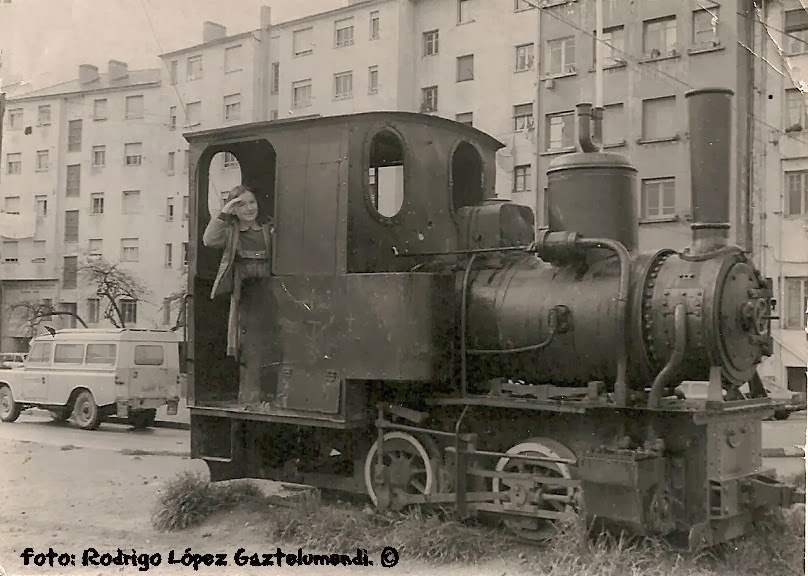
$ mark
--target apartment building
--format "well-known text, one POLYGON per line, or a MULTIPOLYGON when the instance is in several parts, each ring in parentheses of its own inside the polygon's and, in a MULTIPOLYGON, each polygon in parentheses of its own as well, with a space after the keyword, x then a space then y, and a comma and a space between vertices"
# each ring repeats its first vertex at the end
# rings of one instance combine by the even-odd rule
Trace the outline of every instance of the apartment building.
MULTIPOLYGON (((161 186, 155 169, 163 131, 158 70, 128 70, 127 64, 111 59, 105 72, 92 65, 80 65, 77 79, 8 99, 5 116, 0 191, 5 215, 19 215, 20 223, 12 237, 4 237, 0 251, 0 277, 2 281, 2 350, 24 349, 29 332, 24 313, 11 313, 11 306, 24 302, 45 302, 61 310, 78 313, 90 326, 104 323, 103 306, 92 289, 83 284, 79 270, 85 261, 99 256, 113 262, 120 262, 144 283, 150 292, 141 301, 123 300, 118 303, 129 325, 160 325, 162 302, 151 299, 166 290, 172 279, 161 270, 155 270, 153 263, 162 260, 162 203, 155 201, 161 186)), ((52 324, 75 327, 75 318, 61 317, 52 324)))
POLYGON ((798 0, 786 0, 781 3, 767 3, 766 27, 760 54, 765 60, 758 61, 761 97, 758 113, 765 114, 768 126, 759 125, 758 138, 765 152, 756 159, 764 175, 756 195, 753 216, 757 263, 767 277, 772 277, 779 304, 776 312, 780 318, 773 323, 774 349, 772 358, 763 366, 762 373, 794 391, 805 390, 808 347, 805 328, 808 309, 808 13, 798 0))

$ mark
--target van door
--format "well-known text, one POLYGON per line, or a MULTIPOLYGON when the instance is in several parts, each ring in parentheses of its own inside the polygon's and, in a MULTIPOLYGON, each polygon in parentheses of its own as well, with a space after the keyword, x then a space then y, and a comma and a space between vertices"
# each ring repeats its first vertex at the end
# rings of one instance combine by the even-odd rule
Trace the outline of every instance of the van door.
POLYGON ((166 398, 176 396, 177 374, 178 368, 170 369, 165 347, 172 344, 154 343, 134 343, 133 360, 128 380, 129 384, 130 398, 166 398))
POLYGON ((47 398, 47 380, 49 376, 48 369, 50 367, 52 343, 48 342, 35 342, 32 347, 31 352, 22 371, 22 399, 35 402, 37 401, 44 402, 47 398))

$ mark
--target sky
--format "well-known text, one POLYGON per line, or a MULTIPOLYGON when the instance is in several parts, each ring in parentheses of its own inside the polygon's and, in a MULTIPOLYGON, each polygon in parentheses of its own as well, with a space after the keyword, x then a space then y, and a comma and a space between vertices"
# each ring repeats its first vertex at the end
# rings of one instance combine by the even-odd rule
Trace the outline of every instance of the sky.
POLYGON ((24 89, 36 89, 76 78, 79 64, 93 64, 105 72, 108 59, 122 60, 132 69, 156 67, 161 65, 158 54, 201 43, 203 21, 212 21, 225 26, 229 35, 260 27, 260 5, 272 7, 272 21, 278 23, 345 5, 349 0, 13 0, 10 4, 0 3, 0 48, 7 68, 31 83, 24 89))

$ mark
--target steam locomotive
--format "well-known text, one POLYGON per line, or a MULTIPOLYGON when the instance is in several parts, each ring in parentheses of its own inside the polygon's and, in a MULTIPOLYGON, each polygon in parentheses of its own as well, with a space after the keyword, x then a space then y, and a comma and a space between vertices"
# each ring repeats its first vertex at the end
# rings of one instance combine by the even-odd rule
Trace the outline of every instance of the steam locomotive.
POLYGON ((192 457, 205 460, 213 480, 253 476, 366 494, 379 509, 427 503, 453 506, 459 516, 484 515, 502 520, 517 536, 535 541, 547 537, 553 523, 574 513, 637 533, 661 535, 695 549, 743 535, 760 513, 805 499, 761 467, 761 423, 774 409, 755 368, 771 350, 772 288, 739 246, 728 244, 732 91, 710 89, 688 92, 693 222, 691 247, 638 252, 635 199, 636 170, 625 156, 599 151, 592 138, 592 117, 597 140, 598 118, 589 105, 578 105, 580 151, 559 157, 549 166, 546 196, 550 227, 535 234, 533 210, 494 196, 495 152, 504 145, 477 129, 434 116, 399 111, 255 123, 187 134, 191 157, 190 311, 187 338, 192 457), (276 221, 272 272, 248 312, 271 320, 241 331, 242 346, 253 351, 238 361, 225 355, 229 298, 209 297, 222 253, 202 245, 202 233, 211 216, 207 208, 210 161, 220 151, 237 157, 244 183, 256 189, 260 209, 276 221), (682 381, 708 381, 708 400, 688 400, 675 390, 682 381))

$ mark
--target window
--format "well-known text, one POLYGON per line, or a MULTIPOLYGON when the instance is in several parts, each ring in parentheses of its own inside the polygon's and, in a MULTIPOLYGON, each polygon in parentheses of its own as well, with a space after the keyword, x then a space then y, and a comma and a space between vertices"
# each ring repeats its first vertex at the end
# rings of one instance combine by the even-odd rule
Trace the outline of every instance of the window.
POLYGON ((378 66, 370 66, 368 70, 368 94, 378 94, 378 66))
POLYGON ((174 201, 173 197, 167 198, 166 211, 166 221, 171 222, 174 220, 174 201))
POLYGON ((23 121, 24 117, 22 108, 17 108, 8 110, 9 117, 8 124, 8 130, 14 130, 21 129, 23 126, 23 121))
POLYGON ((103 254, 103 239, 89 239, 89 255, 94 258, 100 258, 103 254))
POLYGON ((84 344, 57 344, 55 348, 54 359, 54 363, 82 364, 84 355, 84 344))
POLYGON ((532 130, 534 128, 533 109, 533 104, 522 104, 513 107, 514 127, 514 131, 532 130))
MULTIPOLYGON (((625 35, 623 26, 608 28, 603 29, 601 49, 603 54, 603 63, 604 67, 620 64, 625 64, 624 56, 625 48, 625 35)), ((598 40, 594 38, 595 31, 593 33, 593 67, 596 63, 598 40)))
POLYGON ((271 88, 271 94, 277 94, 279 90, 280 79, 279 74, 279 62, 272 63, 271 88))
POLYGON ((473 112, 462 113, 456 114, 455 121, 469 126, 473 125, 473 112))
POLYGON ((474 79, 474 55, 465 55, 457 58, 457 82, 472 80, 474 79))
POLYGON ((236 120, 240 118, 240 114, 241 98, 240 94, 232 94, 224 97, 224 116, 225 120, 236 120))
POLYGON ((430 86, 422 89, 422 97, 421 112, 433 112, 438 110, 438 86, 430 86))
POLYGON ((187 63, 186 79, 189 81, 200 79, 203 77, 203 66, 202 55, 197 55, 188 58, 187 63))
MULTIPOLYGON (((116 360, 117 350, 117 346, 114 344, 88 344, 86 348, 86 353, 85 360, 86 364, 95 364, 114 365, 116 360)), ((97 307, 98 300, 92 299, 87 302, 95 302, 97 307)), ((96 320, 92 323, 97 323, 97 311, 96 314, 96 320)))
POLYGON ((183 220, 188 220, 189 216, 189 196, 185 195, 182 199, 183 220))
POLYGON ((177 107, 172 105, 169 109, 169 128, 172 130, 176 129, 177 123, 177 107))
POLYGON ((387 130, 383 130, 375 135, 371 141, 368 171, 368 192, 372 205, 380 217, 390 218, 396 215, 402 208, 404 197, 404 150, 401 142, 395 134, 387 130))
POLYGON ((301 108, 311 106, 311 79, 294 82, 292 85, 293 101, 293 108, 301 108))
POLYGON ((472 21, 471 14, 471 0, 458 0, 457 4, 458 16, 458 23, 466 23, 472 21))
POLYGON ((562 150, 574 147, 575 128, 574 127, 574 112, 563 112, 565 113, 549 114, 546 118, 546 151, 562 150))
POLYGON ((380 20, 379 11, 371 11, 370 14, 370 25, 369 36, 370 40, 374 40, 379 39, 380 35, 380 20))
POLYGON ((107 99, 95 99, 93 105, 93 121, 101 121, 106 120, 107 116, 107 99))
POLYGON ((675 182, 674 178, 664 178, 660 179, 650 179, 642 181, 642 207, 641 218, 647 220, 669 219, 675 215, 675 182))
POLYGON ((78 242, 79 238, 79 210, 70 210, 65 212, 65 223, 64 242, 78 242))
POLYGON ((92 167, 101 167, 105 166, 105 146, 93 146, 92 167))
POLYGON ((675 97, 666 97, 662 98, 643 100, 642 120, 642 139, 648 141, 672 138, 676 136, 675 111, 675 97))
POLYGON ((790 54, 808 53, 808 11, 806 11, 803 3, 803 8, 786 11, 785 16, 784 28, 785 34, 784 39, 785 51, 790 54))
POLYGON ((313 28, 310 27, 305 29, 299 30, 293 32, 293 52, 294 56, 301 56, 313 53, 311 39, 313 28))
POLYGON ((173 244, 169 243, 165 243, 164 264, 165 267, 172 267, 173 263, 173 244))
POLYGON ((800 392, 805 393, 808 384, 805 366, 786 366, 787 376, 787 389, 792 392, 800 392))
POLYGON ((121 238, 121 261, 126 262, 135 262, 139 261, 139 240, 136 238, 121 238))
POLYGON ((187 266, 189 262, 188 257, 189 259, 188 248, 188 242, 183 242, 182 245, 182 261, 184 266, 187 266))
POLYGON ((163 312, 162 322, 165 326, 171 323, 171 310, 172 298, 164 298, 163 301, 162 313, 163 312))
POLYGON ((3 241, 3 258, 5 263, 18 263, 18 241, 3 241))
POLYGON ((38 107, 37 121, 38 125, 49 125, 51 122, 51 109, 50 105, 42 105, 38 107))
POLYGON ((68 152, 80 151, 81 147, 82 133, 82 120, 73 120, 68 122, 68 152))
POLYGON ((515 69, 517 72, 529 70, 533 68, 534 60, 534 44, 532 43, 520 45, 515 47, 515 69))
POLYGON ((278 118, 278 111, 277 109, 270 111, 270 120, 277 120, 278 118))
POLYGON ((350 99, 352 96, 352 72, 345 72, 345 73, 334 74, 335 86, 334 98, 338 100, 345 99, 350 99))
POLYGON ((36 161, 36 165, 35 170, 39 172, 47 171, 49 167, 49 150, 41 150, 37 152, 36 161))
POLYGON ((144 115, 144 99, 142 95, 138 95, 136 96, 127 96, 125 102, 125 119, 142 119, 144 115))
POLYGON ((786 172, 785 176, 786 180, 785 184, 786 192, 786 216, 796 216, 808 214, 808 171, 798 171, 796 172, 786 172))
POLYGON ((513 185, 513 192, 516 193, 530 192, 531 188, 530 176, 531 174, 531 166, 529 165, 514 166, 513 185))
POLYGON ((21 165, 22 153, 8 153, 7 156, 7 172, 9 175, 16 174, 21 174, 21 165))
POLYGON ((104 193, 93 193, 91 196, 91 213, 95 215, 96 214, 104 214, 104 193))
POLYGON ((560 38, 547 41, 545 45, 545 68, 544 73, 548 75, 556 75, 576 72, 575 38, 571 35, 570 37, 560 38))
POLYGON ((353 18, 349 18, 335 22, 335 47, 342 47, 354 44, 353 35, 354 30, 353 23, 353 18))
POLYGON ((63 258, 63 288, 68 289, 72 289, 76 288, 77 282, 77 276, 78 256, 68 256, 63 258))
POLYGON ((134 361, 135 365, 151 365, 158 366, 163 364, 164 360, 164 351, 163 346, 157 345, 136 345, 135 348, 134 361))
POLYGON ((423 56, 437 55, 439 52, 439 30, 434 30, 423 33, 423 56))
POLYGON ((527 10, 532 8, 534 7, 525 0, 514 0, 514 11, 518 11, 527 10))
POLYGON ((798 89, 791 89, 786 91, 786 120, 785 124, 787 132, 801 131, 808 128, 808 94, 804 94, 798 89))
MULTIPOLYGON (((124 323, 129 324, 137 324, 137 301, 133 300, 121 300, 119 304, 121 313, 124 323)), ((136 346, 135 364, 137 364, 137 349, 141 346, 136 346)))
POLYGON ((43 195, 36 195, 35 200, 37 218, 43 218, 47 216, 47 196, 43 195))
MULTIPOLYGON (((59 324, 61 328, 76 328, 77 303, 63 302, 60 305, 60 311, 70 313, 65 315, 61 315, 59 318, 59 324)), ((57 347, 57 353, 58 351, 58 345, 57 347)))
POLYGON ((178 60, 172 60, 169 65, 169 69, 170 83, 172 85, 176 85, 178 76, 178 60))
POLYGON ((195 126, 201 124, 202 104, 201 101, 197 101, 188 104, 186 110, 187 125, 190 127, 195 126))
POLYGON ((625 117, 623 104, 604 106, 603 114, 602 133, 603 144, 619 144, 625 142, 625 117))
POLYGON ((8 214, 19 214, 20 196, 6 196, 5 199, 4 208, 4 212, 8 214))
POLYGON ((805 314, 808 307, 808 278, 800 277, 792 277, 790 278, 784 278, 785 298, 785 305, 784 310, 785 314, 784 323, 784 328, 789 329, 805 329, 805 314))
POLYGON ((46 241, 42 240, 35 240, 33 243, 33 253, 31 261, 34 263, 44 263, 46 260, 46 241))
POLYGON ((122 205, 122 214, 136 214, 140 212, 140 190, 129 190, 123 192, 122 205))
POLYGON ((90 324, 96 324, 99 322, 100 302, 99 298, 88 298, 87 301, 87 322, 90 324))
POLYGON ((27 359, 27 364, 49 364, 51 357, 52 344, 48 342, 35 342, 31 348, 31 351, 27 359))
POLYGON ((238 160, 235 155, 229 152, 225 152, 223 156, 223 169, 235 168, 239 166, 238 160))
POLYGON ((643 22, 643 53, 646 58, 658 58, 677 54, 676 47, 677 38, 676 21, 676 16, 643 22))
POLYGON ((167 167, 167 171, 169 175, 173 175, 175 172, 175 152, 169 152, 168 154, 167 167))
POLYGON ((142 143, 126 143, 124 147, 125 149, 125 165, 130 166, 139 166, 142 162, 142 143))
POLYGON ((4 209, 5 213, 10 214, 19 214, 20 196, 6 196, 5 199, 4 209))
POLYGON ((242 45, 226 48, 224 53, 225 65, 225 73, 237 72, 241 70, 242 45))
POLYGON ((718 37, 717 29, 719 20, 719 8, 715 6, 708 9, 697 10, 693 12, 693 44, 697 45, 706 44, 712 44, 718 37))
POLYGON ((66 197, 77 197, 80 195, 81 179, 81 167, 79 163, 74 165, 68 165, 66 168, 66 197))

